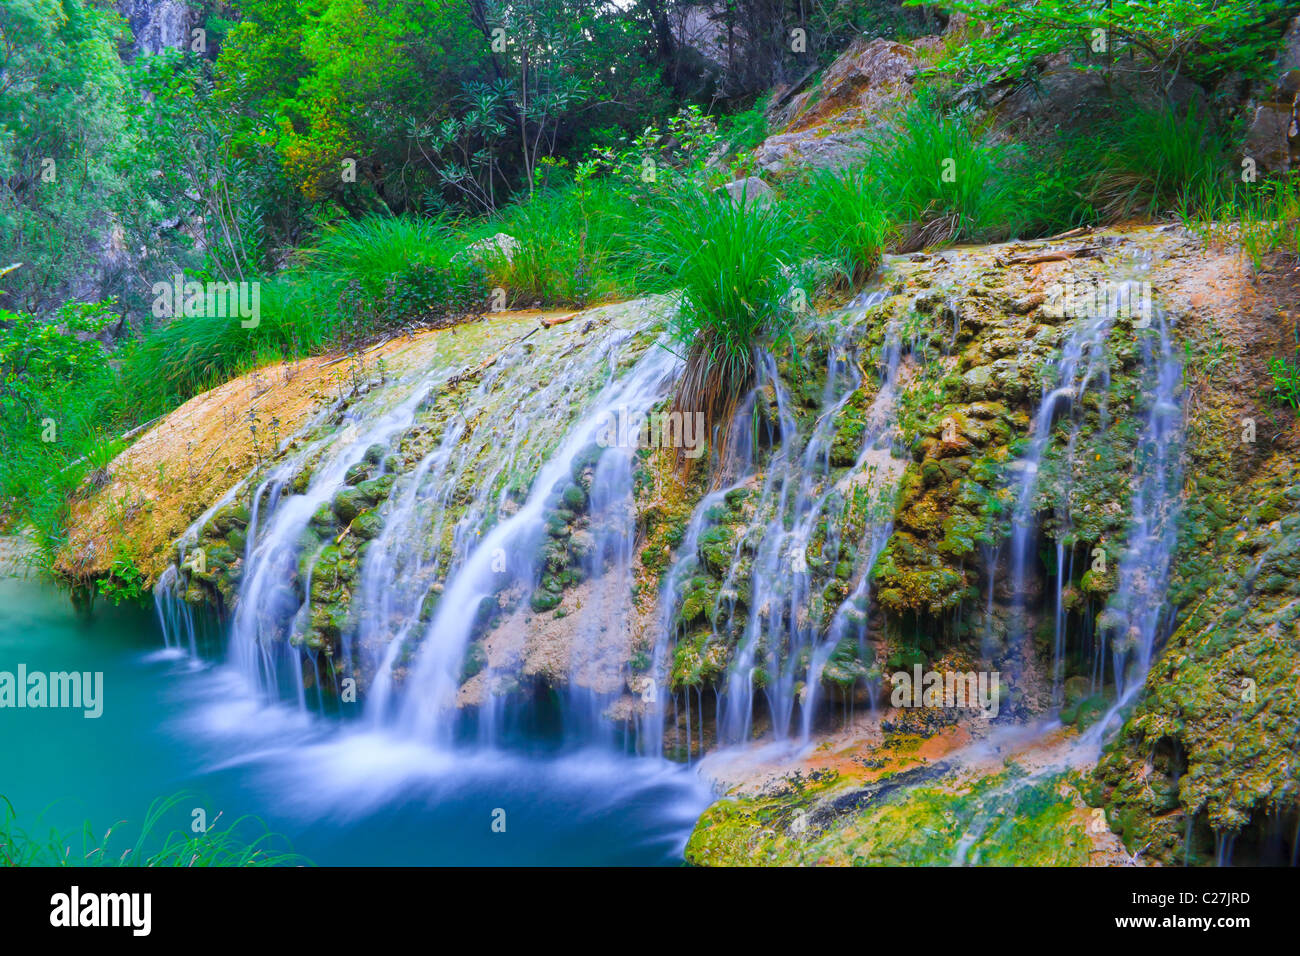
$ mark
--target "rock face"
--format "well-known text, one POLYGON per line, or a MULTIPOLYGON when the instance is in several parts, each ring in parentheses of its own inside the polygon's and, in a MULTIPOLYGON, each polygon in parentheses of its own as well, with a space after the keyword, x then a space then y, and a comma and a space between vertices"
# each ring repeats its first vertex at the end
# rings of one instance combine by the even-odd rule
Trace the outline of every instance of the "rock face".
POLYGON ((1169 601, 1179 612, 1177 626, 1145 683, 1146 695, 1097 767, 1091 802, 1105 808, 1107 819, 1131 850, 1171 865, 1223 862, 1287 864, 1284 848, 1293 837, 1300 800, 1300 765, 1294 749, 1300 734, 1300 435, 1293 412, 1271 408, 1255 397, 1268 379, 1267 358, 1293 349, 1291 314, 1300 298, 1300 273, 1294 258, 1278 257, 1267 264, 1252 284, 1224 271, 1222 291, 1211 291, 1212 272, 1179 290, 1191 307, 1184 335, 1195 346, 1190 382, 1197 395, 1197 412, 1189 420, 1186 513, 1169 601), (1225 357, 1206 371, 1217 348, 1225 357), (1270 434, 1260 439, 1255 423, 1270 434))
POLYGON ((1276 78, 1267 91, 1264 101, 1257 104, 1243 144, 1243 158, 1255 161, 1257 172, 1284 173, 1300 168, 1300 16, 1292 22, 1283 38, 1281 50, 1272 75, 1276 78))
POLYGON ((192 42, 192 31, 200 22, 200 13, 183 0, 117 0, 116 9, 127 21, 134 37, 134 55, 155 55, 167 49, 189 49, 192 42))
POLYGON ((871 127, 911 98, 910 85, 921 56, 914 47, 883 39, 861 37, 827 69, 815 86, 786 100, 777 99, 777 105, 769 113, 769 126, 784 131, 768 138, 755 152, 756 162, 767 171, 777 173, 800 164, 825 167, 841 165, 863 150, 863 137, 871 127))

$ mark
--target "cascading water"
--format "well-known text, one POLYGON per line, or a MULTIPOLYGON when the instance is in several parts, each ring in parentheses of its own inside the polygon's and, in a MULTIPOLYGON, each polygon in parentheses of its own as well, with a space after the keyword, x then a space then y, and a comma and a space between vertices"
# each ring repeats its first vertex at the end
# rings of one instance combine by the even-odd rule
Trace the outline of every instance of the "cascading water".
MULTIPOLYGON (((841 480, 840 489, 846 498, 858 493, 865 498, 867 517, 858 547, 867 560, 860 562, 860 576, 851 594, 838 607, 825 637, 813 647, 802 710, 801 740, 810 739, 817 701, 816 697, 827 662, 844 639, 854 637, 861 656, 866 657, 868 630, 866 613, 870 605, 871 571, 893 532, 893 496, 901 465, 892 454, 893 407, 896 399, 896 380, 902 355, 902 345, 896 329, 888 329, 879 371, 879 387, 869 409, 862 450, 850 473, 841 480)), ((874 704, 876 683, 868 680, 867 687, 874 704)))
MULTIPOLYGON (((754 388, 738 405, 724 487, 710 492, 695 507, 662 583, 647 670, 627 681, 636 556, 636 447, 599 440, 608 422, 644 415, 665 400, 681 360, 652 341, 650 324, 552 344, 543 376, 527 347, 507 348, 470 389, 448 395, 451 368, 430 371, 342 410, 342 430, 317 434, 262 477, 251 495, 242 578, 230 628, 230 660, 263 696, 307 703, 309 685, 356 675, 364 681, 363 723, 373 731, 446 747, 472 727, 484 745, 503 742, 528 705, 514 691, 538 674, 525 646, 484 639, 510 630, 541 593, 540 585, 554 575, 546 548, 567 548, 583 592, 545 676, 564 686, 560 717, 571 737, 587 741, 612 735, 611 704, 640 685, 643 701, 618 713, 635 721, 637 750, 660 756, 670 707, 685 754, 704 749, 704 689, 670 694, 675 614, 697 569, 704 540, 715 532, 728 534, 731 556, 707 617, 708 641, 732 640, 735 648, 715 690, 717 741, 736 744, 753 738, 756 716, 766 712, 775 739, 807 742, 829 685, 823 682, 833 659, 847 708, 864 682, 874 702, 878 677, 867 667, 872 568, 892 535, 892 491, 905 463, 894 456, 896 401, 908 337, 895 319, 885 330, 855 462, 839 473, 830 461, 838 424, 861 389, 860 326, 884 296, 877 292, 822 326, 828 342, 825 383, 815 411, 802 411, 771 354, 760 354, 754 388), (304 533, 315 515, 346 491, 362 461, 389 475, 378 529, 359 552, 358 583, 333 659, 315 661, 296 639, 312 626, 315 564, 327 543, 304 533), (853 577, 828 608, 818 608, 820 582, 847 554, 853 577), (733 491, 747 496, 747 526, 735 533, 719 524, 733 491), (440 432, 418 442, 424 409, 446 410, 440 432), (570 504, 582 520, 557 532, 555 514, 570 504), (861 498, 866 518, 847 522, 848 508, 861 498), (766 440, 752 431, 765 421, 766 440)), ((1135 639, 1116 648, 1122 702, 1149 664, 1158 623, 1140 591, 1160 547, 1168 547, 1168 503, 1172 351, 1162 316, 1160 355, 1144 355, 1160 396, 1147 423, 1134 502, 1134 535, 1113 606, 1133 608, 1135 639)), ((1010 570, 1015 593, 1022 596, 1036 534, 1034 508, 1039 473, 1061 412, 1109 376, 1107 343, 1117 312, 1105 307, 1068 328, 1042 397, 1014 493, 1010 570)), ((159 583, 159 615, 169 639, 195 651, 195 623, 187 606, 173 598, 179 572, 171 568, 159 583)), ((1068 552, 1058 544, 1054 671, 1059 683, 1065 625, 1060 593, 1072 574, 1068 552)), ((1071 422, 1065 459, 1072 462, 1079 421, 1071 422)))
MULTIPOLYGON (((1051 443, 1054 423, 1063 408, 1074 409, 1095 378, 1101 375, 1104 385, 1108 369, 1105 345, 1116 316, 1116 310, 1106 302, 1087 310, 1088 314, 1067 329, 1060 355, 1046 381, 1032 427, 1030 444, 1019 464, 1019 479, 1016 486, 1010 549, 1011 586, 1015 600, 1015 638, 1023 639, 1027 575, 1037 532, 1035 501, 1041 467, 1051 443)), ((1071 428, 1071 448, 1077 429, 1077 421, 1071 428)))
MULTIPOLYGON (((602 428, 623 409, 645 412, 662 397, 680 361, 665 348, 651 348, 628 375, 608 385, 535 479, 530 494, 519 510, 491 529, 478 546, 466 554, 462 565, 451 575, 417 653, 403 701, 393 713, 396 727, 418 738, 450 742, 460 667, 480 603, 494 596, 502 586, 516 580, 535 582, 539 575, 535 557, 536 546, 545 532, 545 514, 549 496, 563 479, 570 475, 577 456, 595 443, 602 428)), ((609 448, 605 453, 630 457, 633 448, 609 448)), ((630 470, 624 469, 630 489, 630 470)))
MULTIPOLYGON (((770 354, 761 354, 754 387, 739 406, 731 431, 739 439, 731 450, 731 469, 741 477, 724 489, 707 495, 696 507, 660 595, 660 613, 651 680, 658 689, 669 682, 666 654, 673 635, 673 616, 698 565, 697 551, 704 536, 716 527, 718 511, 731 492, 756 487, 756 523, 737 537, 710 619, 712 632, 706 643, 720 641, 719 627, 739 625, 740 634, 718 698, 717 729, 719 741, 737 744, 752 737, 757 693, 762 693, 776 739, 808 738, 821 674, 833 650, 850 632, 850 609, 865 603, 869 571, 889 535, 888 521, 868 520, 858 542, 841 541, 842 517, 830 507, 856 494, 879 495, 881 480, 891 476, 889 441, 895 377, 903 351, 896 328, 889 333, 881 355, 879 387, 867 413, 859 459, 837 485, 830 484, 831 450, 837 419, 861 384, 855 368, 858 356, 850 343, 861 321, 885 296, 872 292, 839 318, 828 349, 826 381, 815 421, 805 439, 800 433, 791 398, 770 354), (813 575, 808 564, 808 547, 816 533, 823 533, 822 558, 833 563, 845 547, 856 543, 868 556, 855 589, 835 615, 827 637, 822 635, 811 611, 813 575), (759 477, 758 448, 749 442, 750 422, 760 401, 767 401, 770 451, 759 477), (794 709, 802 704, 800 726, 794 727, 794 709), (742 586, 750 590, 747 602, 736 599, 742 586)), ((653 737, 662 733, 666 700, 655 701, 646 721, 653 737)), ((693 752, 690 688, 684 693, 686 754, 693 752)), ((697 698, 696 717, 703 704, 702 692, 697 698)))
MULTIPOLYGON (((588 548, 581 558, 585 576, 598 584, 577 622, 569 666, 576 682, 603 688, 621 687, 622 658, 600 643, 613 624, 630 618, 632 547, 634 541, 633 462, 638 449, 638 419, 664 398, 681 360, 658 342, 645 322, 635 328, 611 327, 599 336, 560 338, 543 377, 526 347, 507 349, 460 403, 432 447, 406 475, 393 475, 381 530, 362 552, 353 626, 343 629, 336 660, 315 667, 315 679, 325 683, 342 675, 372 674, 363 713, 371 728, 444 744, 452 739, 462 662, 482 604, 495 604, 499 595, 535 588, 544 569, 537 560, 556 492, 583 463, 590 465, 588 548), (604 435, 611 422, 625 425, 612 443, 604 435), (422 618, 421 609, 436 599, 436 612, 422 618)), ((342 412, 343 426, 306 441, 261 479, 251 495, 242 578, 230 625, 229 662, 263 701, 290 699, 307 706, 300 635, 312 615, 313 566, 323 547, 305 532, 315 515, 349 487, 354 469, 366 461, 383 463, 405 438, 418 432, 420 411, 435 404, 455 370, 442 367, 373 393, 342 412), (299 477, 307 467, 312 473, 304 488, 299 477)), ((169 642, 197 655, 196 615, 178 595, 183 570, 173 566, 162 576, 155 593, 159 619, 169 642)), ((480 715, 489 738, 499 702, 488 695, 480 715)), ((194 541, 216 506, 196 522, 183 540, 194 541)), ((313 420, 313 428, 339 412, 335 408, 313 420)), ((584 707, 599 707, 598 698, 586 698, 584 707)))
POLYGON ((1140 336, 1144 391, 1150 401, 1138 440, 1129 532, 1117 574, 1117 587, 1097 627, 1112 635, 1113 667, 1117 699, 1106 715, 1089 730, 1089 739, 1101 741, 1119 712, 1139 693, 1151 665, 1158 642, 1171 624, 1167 590, 1181 507, 1182 404, 1179 394, 1183 365, 1173 343, 1168 317, 1157 309, 1155 316, 1155 334, 1140 336))
POLYGON ((231 628, 230 653, 233 663, 265 696, 279 697, 286 674, 298 699, 304 699, 303 679, 297 649, 289 639, 293 622, 301 622, 311 600, 309 586, 300 591, 291 586, 300 559, 300 540, 315 511, 330 501, 344 484, 348 470, 362 460, 367 449, 375 445, 385 446, 410 424, 433 382, 427 378, 420 381, 396 407, 373 414, 365 407, 346 414, 344 430, 331 441, 313 443, 271 471, 254 493, 244 566, 245 572, 231 628), (323 455, 304 492, 285 495, 287 483, 315 452, 323 455))

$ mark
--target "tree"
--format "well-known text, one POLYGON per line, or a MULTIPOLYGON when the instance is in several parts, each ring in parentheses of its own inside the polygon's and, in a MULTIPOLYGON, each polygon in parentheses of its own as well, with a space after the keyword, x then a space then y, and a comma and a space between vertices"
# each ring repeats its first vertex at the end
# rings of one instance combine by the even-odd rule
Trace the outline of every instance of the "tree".
POLYGON ((22 310, 39 311, 67 297, 68 291, 95 271, 97 247, 107 243, 103 225, 112 218, 113 199, 121 192, 120 161, 125 124, 126 76, 116 48, 123 26, 120 17, 79 0, 5 0, 0 12, 0 265, 24 264, 6 278, 11 302, 22 310))
MULTIPOLYGON (((1166 0, 1151 3, 1108 0, 1039 0, 1029 3, 995 0, 949 0, 941 6, 952 12, 963 13, 983 26, 953 50, 943 67, 958 69, 980 82, 1020 78, 1048 55, 1066 54, 1074 66, 1085 68, 1128 69, 1157 74, 1168 87, 1182 75, 1208 89, 1220 78, 1237 70, 1252 72, 1264 67, 1288 17, 1300 9, 1300 4, 1278 0, 1166 0)), ((921 0, 907 0, 914 7, 921 0)))

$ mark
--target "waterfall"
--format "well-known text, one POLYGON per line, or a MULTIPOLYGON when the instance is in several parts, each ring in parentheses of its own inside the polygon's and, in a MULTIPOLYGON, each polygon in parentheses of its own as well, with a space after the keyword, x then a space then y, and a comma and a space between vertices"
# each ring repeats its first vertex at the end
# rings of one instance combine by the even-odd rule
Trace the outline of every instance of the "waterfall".
MULTIPOLYGON (((480 604, 496 595, 503 585, 520 579, 534 583, 539 574, 533 552, 545 531, 545 513, 550 495, 571 472, 577 455, 595 444, 600 428, 623 408, 644 412, 664 395, 680 362, 667 348, 651 348, 630 373, 605 387, 575 428, 569 432, 561 448, 544 465, 521 508, 491 529, 478 545, 468 550, 461 565, 450 575, 433 618, 425 630, 401 703, 392 711, 393 722, 402 731, 418 738, 451 743, 460 668, 480 604), (499 571, 504 556, 506 571, 499 571)), ((604 454, 631 456, 631 448, 609 448, 604 454)), ((381 672, 381 681, 392 677, 381 672)))
POLYGON ((1143 391, 1150 399, 1137 444, 1129 533, 1117 573, 1117 585, 1105 612, 1111 639, 1117 699, 1104 718, 1088 730, 1089 740, 1100 741, 1120 711, 1134 699, 1146 680, 1158 643, 1172 622, 1167 597, 1170 566, 1175 547, 1181 507, 1182 406, 1179 391, 1183 367, 1170 332, 1170 324, 1165 314, 1157 309, 1155 335, 1142 335, 1140 342, 1143 371, 1143 391))
MULTIPOLYGON (((484 605, 535 589, 545 570, 537 555, 554 515, 555 497, 582 467, 590 466, 591 484, 584 494, 591 546, 581 559, 582 576, 595 582, 600 599, 580 613, 568 669, 577 682, 597 683, 606 692, 583 703, 596 708, 621 682, 625 660, 600 642, 613 623, 631 617, 633 547, 635 540, 634 463, 638 448, 635 426, 610 444, 602 432, 610 422, 637 419, 666 397, 682 361, 654 335, 655 317, 643 309, 630 329, 614 324, 593 336, 572 325, 549 336, 544 376, 530 346, 507 348, 458 400, 448 387, 457 370, 439 366, 362 397, 349 408, 329 407, 299 432, 292 451, 257 480, 251 491, 242 573, 228 628, 228 663, 259 699, 309 705, 307 684, 366 674, 362 719, 373 729, 445 745, 453 739, 462 662, 484 605), (325 545, 308 530, 315 516, 351 486, 356 467, 369 461, 385 475, 389 459, 420 442, 424 412, 443 401, 455 408, 412 469, 390 474, 391 490, 377 508, 383 524, 361 551, 351 623, 341 632, 335 659, 315 654, 301 639, 312 618, 313 568, 325 545)), ((197 655, 196 615, 180 596, 185 567, 171 566, 156 585, 155 602, 167 642, 197 655)), ((501 702, 490 693, 478 709, 490 740, 501 702)), ((181 541, 193 543, 216 510, 216 505, 196 521, 181 541)))
MULTIPOLYGON (((1067 329, 1060 354, 1046 380, 1033 422, 1029 447, 1018 464, 1019 478, 1016 486, 1010 546, 1011 585, 1015 601, 1013 638, 1023 640, 1025 634, 1025 606, 1026 582, 1037 532, 1035 500, 1040 470, 1051 443, 1054 423, 1062 409, 1074 410, 1094 379, 1101 374, 1105 380, 1108 370, 1105 346, 1117 312, 1106 302, 1104 308, 1095 309, 1067 329)), ((1077 419, 1072 425, 1069 443, 1072 450, 1077 428, 1077 419)), ((1057 644, 1063 639, 1058 621, 1057 644)))
POLYGON ((301 623, 310 609, 310 587, 299 590, 290 585, 298 567, 302 537, 314 513, 343 488, 348 470, 362 460, 368 448, 375 445, 386 446, 414 420, 415 412, 433 383, 431 376, 423 378, 396 407, 375 413, 367 404, 347 414, 344 429, 329 442, 313 443, 272 470, 254 491, 240 593, 231 628, 229 653, 237 669, 266 697, 277 698, 288 686, 300 699, 304 692, 297 648, 289 640, 294 622, 301 623), (324 453, 303 493, 285 493, 289 481, 313 452, 324 453))
MULTIPOLYGON (((682 365, 646 314, 593 334, 572 325, 505 348, 470 379, 441 364, 325 410, 281 448, 281 459, 222 498, 247 497, 248 517, 237 598, 229 608, 228 662, 258 697, 313 709, 347 677, 357 682, 363 729, 447 749, 472 730, 483 747, 524 737, 543 708, 567 742, 613 744, 619 722, 633 729, 637 752, 662 756, 669 719, 687 756, 705 747, 707 707, 715 704, 717 743, 751 741, 759 725, 776 740, 806 743, 838 685, 846 717, 864 689, 874 705, 879 683, 869 622, 872 570, 893 534, 894 495, 906 462, 897 456, 898 397, 922 342, 899 317, 886 319, 869 362, 863 354, 864 324, 885 295, 874 291, 839 313, 814 320, 828 357, 821 393, 804 398, 769 351, 757 352, 754 382, 736 409, 728 458, 681 528, 638 654, 636 515, 641 449, 628 435, 607 441, 610 422, 639 422, 665 402, 682 365), (324 561, 351 529, 324 539, 312 530, 323 513, 344 520, 338 504, 363 473, 384 480, 364 540, 354 538, 355 571, 333 645, 313 642, 324 561), (675 689, 674 658, 685 636, 728 651, 724 669, 675 689), (708 608, 690 635, 677 632, 680 608, 700 578, 706 553, 713 572, 708 608), (853 445, 845 451, 842 425, 851 419, 853 445)), ((1138 442, 1131 532, 1109 613, 1128 622, 1111 655, 1121 704, 1130 700, 1150 664, 1161 625, 1177 490, 1178 366, 1165 316, 1141 342, 1144 382, 1154 397, 1138 442)), ((1016 477, 1007 566, 1017 603, 1017 639, 1023 639, 1026 583, 1032 568, 1039 476, 1064 410, 1071 416, 1063 454, 1071 463, 1082 419, 1080 398, 1109 379, 1108 341, 1117 313, 1114 301, 1067 326, 1045 382, 1016 477)), ((197 656, 201 623, 179 594, 186 587, 184 554, 216 511, 215 505, 182 538, 182 563, 163 574, 155 594, 168 644, 197 656)), ((1062 591, 1073 578, 1073 551, 1057 541, 1052 675, 1059 691, 1067 643, 1062 591)), ((985 617, 992 619, 992 568, 985 617)))
MULTIPOLYGON (((718 741, 737 744, 753 736, 756 696, 761 693, 777 739, 807 738, 817 701, 817 685, 830 654, 850 630, 850 611, 865 602, 870 570, 889 535, 888 521, 871 521, 858 542, 841 541, 841 516, 832 508, 857 492, 867 496, 882 494, 881 481, 892 476, 890 445, 895 376, 904 351, 897 328, 890 328, 882 350, 877 391, 868 411, 859 459, 838 482, 832 482, 830 452, 838 417, 861 386, 855 367, 858 355, 851 344, 864 319, 885 295, 875 292, 866 294, 831 327, 826 379, 815 420, 805 437, 799 429, 791 395, 769 353, 760 354, 753 388, 739 405, 731 429, 736 438, 730 468, 741 476, 722 490, 707 494, 692 513, 681 548, 661 588, 652 675, 656 689, 671 683, 666 652, 674 639, 673 619, 697 565, 701 539, 716 526, 715 513, 733 489, 756 488, 754 521, 734 539, 732 559, 711 614, 708 644, 724 640, 723 629, 737 627, 741 631, 717 699, 718 741), (856 545, 867 552, 868 561, 858 563, 859 581, 824 633, 812 612, 814 572, 809 566, 809 544, 824 522, 823 556, 830 566, 845 547, 856 545), (759 403, 766 397, 769 404, 769 450, 763 463, 747 434, 759 403), (743 606, 736 598, 740 585, 747 584, 750 593, 743 606), (746 582, 739 580, 746 566, 745 552, 753 552, 746 582), (795 706, 800 706, 801 724, 794 726, 795 706)), ((666 702, 660 699, 653 703, 643 725, 651 736, 662 736, 666 702)), ((687 752, 693 748, 689 721, 702 717, 703 693, 693 708, 686 688, 687 752)))

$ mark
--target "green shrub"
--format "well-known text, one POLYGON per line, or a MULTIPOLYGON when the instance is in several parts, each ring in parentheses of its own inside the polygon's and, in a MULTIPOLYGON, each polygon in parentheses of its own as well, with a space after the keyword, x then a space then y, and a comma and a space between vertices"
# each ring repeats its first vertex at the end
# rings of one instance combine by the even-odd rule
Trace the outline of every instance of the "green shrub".
POLYGON ((126 555, 120 555, 111 562, 109 577, 96 580, 96 587, 99 593, 118 605, 125 601, 142 601, 149 593, 144 584, 144 576, 131 557, 126 555))

